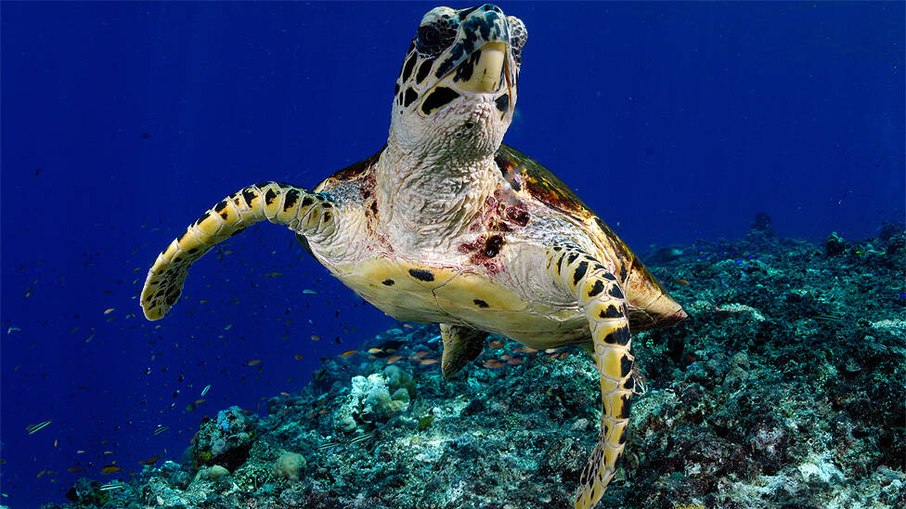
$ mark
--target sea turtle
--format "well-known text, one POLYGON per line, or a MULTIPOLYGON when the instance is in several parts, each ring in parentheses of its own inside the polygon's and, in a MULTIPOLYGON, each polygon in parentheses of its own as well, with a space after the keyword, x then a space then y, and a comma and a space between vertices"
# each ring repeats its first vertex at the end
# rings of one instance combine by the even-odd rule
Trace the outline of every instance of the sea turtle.
POLYGON ((516 104, 521 55, 528 34, 522 21, 489 4, 463 9, 436 7, 423 16, 396 81, 388 143, 374 155, 327 178, 312 190, 277 182, 262 182, 235 192, 205 212, 160 254, 149 272, 140 300, 147 319, 160 320, 178 300, 189 266, 218 243, 263 220, 288 226, 312 255, 349 288, 391 316, 403 321, 439 323, 443 346, 441 370, 448 378, 477 357, 489 332, 499 334, 540 350, 578 344, 592 354, 599 372, 603 404, 599 441, 582 473, 576 508, 590 508, 600 500, 622 451, 634 384, 630 332, 676 323, 687 316, 616 234, 558 178, 526 155, 502 143, 516 104))

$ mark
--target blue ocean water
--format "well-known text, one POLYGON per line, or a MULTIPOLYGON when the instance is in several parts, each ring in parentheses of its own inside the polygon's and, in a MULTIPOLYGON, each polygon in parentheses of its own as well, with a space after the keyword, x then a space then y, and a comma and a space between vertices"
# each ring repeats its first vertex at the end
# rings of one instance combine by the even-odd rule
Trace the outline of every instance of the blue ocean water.
MULTIPOLYGON (((303 388, 321 359, 355 348, 362 339, 398 324, 352 295, 306 254, 288 231, 265 223, 228 242, 194 266, 181 301, 166 321, 151 323, 142 319, 137 297, 148 267, 162 248, 202 211, 246 184, 270 178, 311 187, 335 170, 371 155, 385 143, 394 83, 407 46, 429 3, 5 3, 0 4, 2 155, 0 228, 2 255, 0 431, 0 504, 23 509, 58 499, 80 475, 103 479, 104 466, 121 466, 120 478, 142 470, 139 461, 180 457, 202 417, 233 404, 254 410, 266 397, 303 388), (52 423, 32 435, 25 428, 48 420, 52 423)), ((873 237, 881 223, 904 220, 904 3, 501 3, 504 12, 521 17, 528 27, 516 118, 505 140, 555 171, 635 249, 744 235, 757 212, 769 213, 779 234, 819 240, 834 230, 849 238, 873 237)))

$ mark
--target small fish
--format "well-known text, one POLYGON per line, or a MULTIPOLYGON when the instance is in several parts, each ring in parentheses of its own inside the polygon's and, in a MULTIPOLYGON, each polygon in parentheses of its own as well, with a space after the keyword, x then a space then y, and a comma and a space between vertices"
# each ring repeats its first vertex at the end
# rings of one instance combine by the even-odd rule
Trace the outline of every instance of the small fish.
POLYGON ((340 356, 343 358, 347 358, 354 355, 358 353, 358 350, 352 349, 354 350, 350 350, 343 352, 340 356))
POLYGON ((413 329, 414 327, 412 325, 408 324, 403 324, 403 327, 409 329, 413 329))
POLYGON ((311 335, 310 338, 313 341, 320 341, 320 336, 316 335, 311 335))
POLYGON ((374 347, 375 348, 370 348, 367 352, 370 354, 384 353, 384 351, 383 349, 374 347))
POLYGON ((503 342, 498 340, 494 340, 496 341, 492 341, 489 343, 489 347, 493 349, 499 349, 504 347, 503 342))
POLYGON ((202 398, 206 396, 206 395, 211 388, 212 387, 211 384, 207 384, 202 390, 200 395, 202 398))
POLYGON ((410 358, 413 359, 420 359, 430 354, 432 352, 426 351, 419 351, 411 356, 410 358))
POLYGON ((310 289, 303 289, 302 293, 304 294, 311 295, 317 295, 318 292, 314 290, 310 289))
POLYGON ((139 463, 143 465, 152 465, 154 464, 162 458, 158 455, 154 455, 149 458, 144 460, 140 460, 139 463))
POLYGON ((22 330, 21 328, 14 326, 10 326, 7 331, 7 334, 12 334, 13 332, 17 332, 22 330))
POLYGON ((39 423, 27 426, 26 430, 28 435, 34 434, 50 425, 54 421, 50 420, 46 420, 39 423))
POLYGON ((114 454, 113 451, 107 450, 106 450, 101 454, 106 455, 112 455, 114 454))
POLYGON ((355 437, 351 439, 348 443, 350 445, 366 441, 374 437, 376 435, 373 433, 369 433, 361 435, 355 437))
POLYGON ((298 354, 298 353, 294 355, 294 359, 298 361, 302 361, 304 358, 303 354, 298 354))
POLYGON ((245 364, 248 366, 255 366, 261 363, 262 361, 259 359, 252 359, 254 360, 250 360, 245 364))
POLYGON ((112 482, 110 483, 104 484, 98 487, 98 491, 111 491, 118 490, 126 488, 125 484, 117 482, 112 482))
POLYGON ((47 474, 47 470, 45 469, 40 471, 36 474, 36 478, 40 478, 46 474, 47 474))
POLYGON ((386 360, 387 365, 388 364, 392 364, 397 362, 403 358, 401 355, 395 355, 390 357, 389 356, 386 360))
POLYGON ((328 442, 318 447, 319 450, 324 451, 339 447, 343 445, 341 442, 328 442))
POLYGON ((523 360, 519 358, 511 358, 507 359, 506 363, 510 365, 520 365, 525 364, 523 360))
POLYGON ((103 313, 104 315, 108 315, 115 311, 115 308, 106 308, 103 313))
POLYGON ((689 285, 689 281, 685 279, 681 278, 675 280, 675 282, 680 285, 687 286, 689 285))
POLYGON ((158 427, 153 431, 153 436, 156 436, 162 433, 168 429, 168 427, 166 426, 162 426, 162 425, 158 427))
POLYGON ((67 468, 67 471, 73 473, 80 473, 86 471, 80 466, 72 466, 67 468))
POLYGON ((489 368, 493 368, 496 369, 504 367, 503 363, 495 359, 493 359, 485 361, 484 366, 489 368))
POLYGON ((429 359, 421 359, 420 358, 419 363, 423 365, 428 365, 435 364, 439 362, 438 359, 431 358, 429 359))
POLYGON ((114 464, 104 466, 101 470, 101 474, 111 474, 115 473, 120 472, 124 469, 123 468, 114 464))
POLYGON ((280 272, 272 272, 266 273, 265 272, 264 277, 272 279, 277 278, 284 276, 284 274, 280 272))
POLYGON ((528 347, 520 347, 514 349, 514 352, 525 353, 534 353, 539 352, 537 351, 539 350, 528 347))

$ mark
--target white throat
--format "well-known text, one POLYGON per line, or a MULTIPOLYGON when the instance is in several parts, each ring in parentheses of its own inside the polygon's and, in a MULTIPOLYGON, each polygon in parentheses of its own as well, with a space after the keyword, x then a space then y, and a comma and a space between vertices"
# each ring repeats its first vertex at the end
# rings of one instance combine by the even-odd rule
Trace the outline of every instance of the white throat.
POLYGON ((499 174, 492 157, 467 163, 440 158, 428 159, 402 153, 388 145, 376 166, 376 199, 380 214, 380 226, 395 249, 402 252, 445 253, 450 252, 451 240, 468 238, 473 225, 480 221, 487 200, 493 193, 498 184, 499 174))

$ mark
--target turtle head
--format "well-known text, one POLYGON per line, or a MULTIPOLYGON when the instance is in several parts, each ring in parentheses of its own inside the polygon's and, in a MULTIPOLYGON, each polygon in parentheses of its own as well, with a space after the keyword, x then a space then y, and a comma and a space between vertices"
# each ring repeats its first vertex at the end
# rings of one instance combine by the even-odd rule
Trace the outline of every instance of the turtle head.
POLYGON ((395 88, 389 144, 405 153, 433 159, 448 155, 463 159, 480 159, 488 157, 497 150, 511 121, 517 97, 517 84, 522 50, 527 38, 526 26, 517 17, 507 16, 495 5, 486 4, 476 7, 458 10, 447 7, 436 7, 423 17, 402 66, 395 88))

